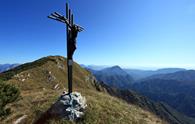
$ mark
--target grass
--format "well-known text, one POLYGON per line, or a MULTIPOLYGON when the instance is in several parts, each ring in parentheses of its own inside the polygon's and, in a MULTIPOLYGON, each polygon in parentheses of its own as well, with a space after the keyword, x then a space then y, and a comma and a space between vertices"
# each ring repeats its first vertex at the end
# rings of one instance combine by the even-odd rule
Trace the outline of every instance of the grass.
POLYGON ((134 105, 130 105, 114 97, 112 97, 104 93, 94 91, 90 90, 86 90, 88 91, 82 92, 82 95, 86 96, 88 105, 88 109, 87 107, 86 113, 83 119, 77 122, 68 122, 70 121, 56 119, 52 120, 49 121, 50 124, 160 124, 165 123, 152 114, 134 105))

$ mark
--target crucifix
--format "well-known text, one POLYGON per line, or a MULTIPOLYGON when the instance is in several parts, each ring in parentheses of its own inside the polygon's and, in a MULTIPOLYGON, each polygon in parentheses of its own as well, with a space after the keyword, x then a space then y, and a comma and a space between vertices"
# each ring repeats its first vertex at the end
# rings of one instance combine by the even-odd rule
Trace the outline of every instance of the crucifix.
POLYGON ((71 94, 72 92, 72 76, 73 60, 73 55, 76 49, 76 39, 79 31, 80 32, 84 30, 81 26, 80 26, 76 24, 74 24, 74 19, 73 21, 74 17, 72 13, 71 12, 71 8, 70 10, 67 2, 66 4, 66 17, 62 15, 57 12, 51 13, 51 15, 47 17, 49 18, 63 23, 66 25, 67 45, 67 60, 68 76, 68 93, 71 94))

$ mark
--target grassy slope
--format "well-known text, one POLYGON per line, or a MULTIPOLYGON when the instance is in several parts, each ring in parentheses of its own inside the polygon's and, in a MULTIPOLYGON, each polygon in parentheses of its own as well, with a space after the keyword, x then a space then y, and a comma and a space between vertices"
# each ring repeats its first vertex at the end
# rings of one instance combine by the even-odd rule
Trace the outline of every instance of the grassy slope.
POLYGON ((172 124, 193 124, 195 123, 195 119, 193 118, 188 117, 178 112, 169 106, 163 103, 158 103, 151 100, 144 96, 142 96, 135 92, 131 90, 122 90, 114 88, 111 87, 104 84, 101 84, 101 86, 103 86, 109 94, 116 97, 124 100, 128 103, 132 104, 137 105, 146 110, 148 110, 156 115, 162 119, 166 120, 167 121, 172 124))
MULTIPOLYGON (((16 68, 10 71, 4 73, 0 75, 0 78, 7 80, 7 83, 13 84, 20 88, 21 92, 21 96, 18 101, 14 103, 9 105, 12 109, 12 114, 5 119, 0 122, 8 124, 12 123, 20 117, 26 114, 28 119, 25 119, 25 123, 30 124, 35 120, 53 104, 56 100, 60 94, 67 86, 66 60, 64 58, 57 56, 59 57, 50 57, 44 58, 35 62, 23 65, 16 68), (60 89, 53 89, 58 84, 60 89)), ((74 86, 74 90, 81 92, 83 96, 85 96, 87 100, 88 106, 84 119, 78 123, 99 124, 150 124, 165 123, 154 115, 134 105, 130 105, 123 101, 109 95, 105 93, 99 92, 96 90, 93 77, 89 72, 81 68, 78 64, 74 63, 74 80, 73 78, 74 86)), ((60 120, 49 120, 48 123, 53 124, 71 123, 71 122, 60 120)))

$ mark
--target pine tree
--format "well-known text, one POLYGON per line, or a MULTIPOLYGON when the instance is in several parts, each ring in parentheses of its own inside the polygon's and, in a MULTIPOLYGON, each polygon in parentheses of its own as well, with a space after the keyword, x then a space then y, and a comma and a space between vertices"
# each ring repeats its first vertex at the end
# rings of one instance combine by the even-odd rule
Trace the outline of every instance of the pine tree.
POLYGON ((19 89, 12 85, 8 84, 5 83, 0 80, 0 118, 1 116, 5 116, 9 114, 10 114, 11 110, 8 108, 6 108, 6 105, 15 101, 16 101, 19 96, 20 92, 19 93, 19 89))

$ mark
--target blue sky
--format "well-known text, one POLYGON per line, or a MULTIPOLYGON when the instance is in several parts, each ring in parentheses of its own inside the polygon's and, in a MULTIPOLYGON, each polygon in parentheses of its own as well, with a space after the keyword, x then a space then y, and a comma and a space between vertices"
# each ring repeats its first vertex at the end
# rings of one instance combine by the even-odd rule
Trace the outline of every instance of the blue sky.
MULTIPOLYGON (((69 2, 74 13, 76 22, 84 27, 85 31, 80 33, 78 38, 77 47, 78 48, 73 59, 79 63, 90 65, 117 65, 134 68, 149 67, 180 67, 195 68, 195 4, 194 0, 71 0, 69 2)), ((62 24, 46 18, 51 12, 57 11, 61 13, 65 13, 65 0, 60 0, 56 1, 52 0, 1 0, 0 3, 0 64, 7 63, 22 63, 32 61, 44 56, 53 55, 59 55, 66 56, 66 43, 65 26, 62 24)))

